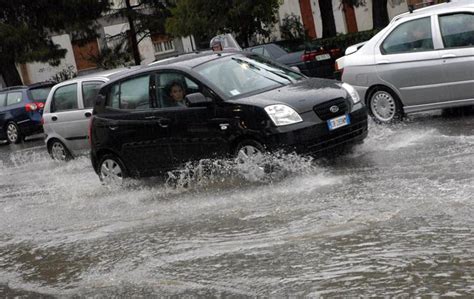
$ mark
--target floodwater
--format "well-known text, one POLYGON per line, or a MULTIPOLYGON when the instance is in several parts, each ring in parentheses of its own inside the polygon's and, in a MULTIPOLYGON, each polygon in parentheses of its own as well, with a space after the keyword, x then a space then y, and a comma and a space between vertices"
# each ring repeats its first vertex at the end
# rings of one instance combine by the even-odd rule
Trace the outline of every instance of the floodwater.
POLYGON ((129 182, 125 188, 101 186, 86 156, 67 163, 52 162, 39 140, 27 142, 23 145, 0 145, 0 297, 35 296, 173 296, 308 296, 312 297, 357 296, 473 296, 474 290, 474 116, 445 117, 435 114, 420 114, 397 126, 381 126, 371 123, 369 135, 364 144, 338 158, 312 160, 291 155, 278 158, 276 173, 269 177, 252 176, 252 169, 237 169, 224 161, 218 161, 202 175, 198 165, 190 165, 170 183, 161 178, 129 182))

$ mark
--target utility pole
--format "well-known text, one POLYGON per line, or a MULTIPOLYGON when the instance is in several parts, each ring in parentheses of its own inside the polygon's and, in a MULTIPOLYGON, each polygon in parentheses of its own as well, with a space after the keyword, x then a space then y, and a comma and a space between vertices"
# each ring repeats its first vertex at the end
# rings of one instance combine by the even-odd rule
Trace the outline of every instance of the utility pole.
POLYGON ((140 65, 141 61, 137 38, 136 35, 136 31, 133 18, 134 10, 130 3, 130 0, 125 0, 126 8, 127 12, 126 14, 130 29, 129 28, 130 39, 132 50, 133 57, 134 59, 135 65, 140 65))

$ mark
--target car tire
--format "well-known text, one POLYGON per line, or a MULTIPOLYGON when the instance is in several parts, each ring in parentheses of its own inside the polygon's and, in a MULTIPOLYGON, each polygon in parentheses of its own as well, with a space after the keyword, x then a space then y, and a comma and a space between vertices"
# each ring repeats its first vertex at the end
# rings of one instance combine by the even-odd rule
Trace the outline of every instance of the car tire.
POLYGON ((403 111, 401 102, 397 95, 394 92, 387 88, 380 87, 373 90, 370 94, 367 105, 369 110, 369 113, 374 120, 379 123, 392 123, 397 122, 402 120, 403 116, 403 111))
POLYGON ((128 177, 127 171, 122 161, 116 155, 108 154, 103 156, 100 160, 98 167, 98 172, 100 181, 104 184, 108 185, 112 184, 121 185, 126 177, 128 177))
POLYGON ((48 147, 48 151, 52 159, 58 161, 68 161, 72 159, 73 158, 70 152, 67 148, 62 142, 58 140, 53 140, 55 141, 50 142, 48 147))
POLYGON ((21 142, 23 139, 22 135, 19 128, 17 124, 13 122, 9 122, 6 127, 5 130, 5 132, 8 144, 9 143, 16 144, 21 142))

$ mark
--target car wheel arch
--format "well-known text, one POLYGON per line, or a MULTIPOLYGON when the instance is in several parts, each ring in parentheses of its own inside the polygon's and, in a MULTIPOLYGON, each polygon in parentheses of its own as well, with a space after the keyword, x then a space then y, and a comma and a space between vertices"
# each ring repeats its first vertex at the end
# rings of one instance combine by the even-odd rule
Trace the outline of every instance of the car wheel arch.
POLYGON ((71 151, 62 140, 58 139, 60 138, 52 137, 54 138, 50 138, 47 142, 47 149, 49 154, 51 155, 52 153, 52 147, 54 142, 58 142, 61 143, 64 148, 66 152, 66 161, 68 161, 74 158, 71 152, 71 151))
POLYGON ((383 84, 375 84, 377 85, 373 85, 368 88, 365 94, 365 104, 367 105, 369 104, 369 100, 371 96, 375 91, 380 90, 386 90, 390 92, 397 97, 397 98, 400 102, 402 106, 403 109, 404 105, 404 104, 401 96, 398 91, 391 87, 383 84))
POLYGON ((236 150, 238 145, 242 143, 244 141, 249 140, 254 141, 259 143, 263 146, 265 147, 265 143, 258 137, 254 135, 246 134, 245 135, 241 135, 236 138, 233 140, 232 141, 230 145, 230 154, 233 155, 236 150))

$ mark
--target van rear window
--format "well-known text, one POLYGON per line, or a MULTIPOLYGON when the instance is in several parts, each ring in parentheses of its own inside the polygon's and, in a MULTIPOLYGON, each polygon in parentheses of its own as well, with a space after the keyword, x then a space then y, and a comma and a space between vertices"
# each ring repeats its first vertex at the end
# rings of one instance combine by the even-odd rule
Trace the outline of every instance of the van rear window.
POLYGON ((40 102, 45 103, 49 93, 52 87, 44 87, 40 88, 30 89, 31 99, 34 102, 40 102))

